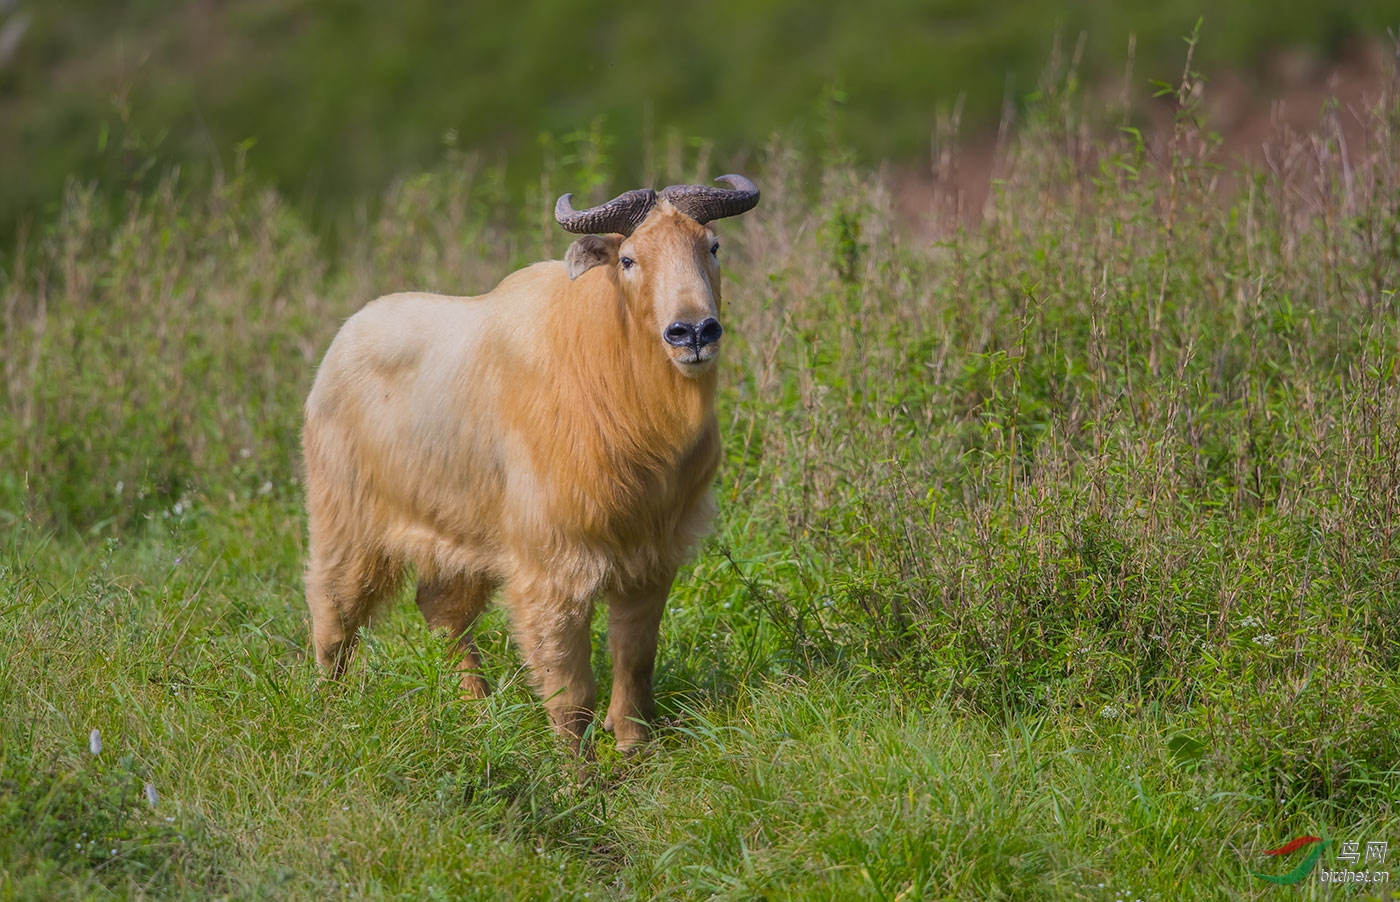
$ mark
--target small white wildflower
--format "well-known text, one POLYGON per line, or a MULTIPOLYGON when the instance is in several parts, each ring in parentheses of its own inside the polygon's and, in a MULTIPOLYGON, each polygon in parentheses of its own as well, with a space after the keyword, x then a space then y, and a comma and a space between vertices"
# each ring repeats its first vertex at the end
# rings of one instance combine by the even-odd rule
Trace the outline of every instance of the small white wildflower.
POLYGON ((245 459, 249 459, 252 455, 251 449, 245 447, 245 448, 240 449, 239 454, 240 458, 245 459))
POLYGON ((1100 712, 1100 716, 1106 719, 1116 719, 1119 715, 1119 710, 1110 705, 1105 705, 1100 712))
POLYGON ((172 513, 177 517, 183 515, 185 508, 183 502, 176 502, 172 509, 172 513))
POLYGON ((1250 615, 1243 618, 1240 622, 1240 627, 1245 629, 1252 628, 1259 626, 1259 621, 1254 616, 1250 615))
POLYGON ((167 816, 165 819, 167 823, 174 823, 175 821, 175 817, 173 816, 167 816))
POLYGON ((157 807, 159 799, 157 791, 152 783, 146 783, 144 787, 146 798, 151 808, 157 807))
POLYGON ((124 489, 124 481, 118 480, 115 485, 114 493, 118 495, 121 495, 124 489))
POLYGON ((273 485, 272 481, 268 480, 261 486, 258 492, 259 495, 268 495, 273 489, 273 485))
POLYGON ((1270 647, 1274 645, 1277 640, 1277 637, 1271 634, 1265 633, 1254 637, 1253 642, 1263 647, 1270 647))
POLYGON ((103 747, 99 729, 95 728, 91 731, 89 738, 89 746, 91 754, 95 756, 101 753, 103 747))

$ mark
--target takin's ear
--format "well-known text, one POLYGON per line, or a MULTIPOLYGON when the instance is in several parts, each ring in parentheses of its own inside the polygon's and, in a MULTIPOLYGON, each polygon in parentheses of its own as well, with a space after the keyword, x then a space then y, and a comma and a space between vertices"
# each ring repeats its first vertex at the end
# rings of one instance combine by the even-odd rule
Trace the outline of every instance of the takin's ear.
POLYGON ((620 245, 623 239, 621 235, 600 236, 596 235, 586 235, 579 238, 570 245, 564 258, 570 279, 575 279, 588 270, 596 266, 614 264, 618 261, 620 245))

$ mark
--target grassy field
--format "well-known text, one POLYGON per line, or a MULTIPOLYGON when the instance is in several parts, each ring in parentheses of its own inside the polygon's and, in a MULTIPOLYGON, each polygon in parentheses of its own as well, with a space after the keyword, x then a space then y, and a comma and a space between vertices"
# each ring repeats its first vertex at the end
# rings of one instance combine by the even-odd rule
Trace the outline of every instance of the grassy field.
MULTIPOLYGON (((1282 874, 1302 859, 1262 854, 1303 833, 1335 839, 1319 867, 1338 869, 1341 841, 1400 843, 1400 306, 1400 175, 1393 100, 1365 113, 1365 138, 1342 151, 1336 110, 1316 135, 1292 138, 1264 172, 1224 173, 1207 162, 1209 142, 1185 113, 1165 156, 1150 159, 1131 131, 1103 144, 1087 139, 1077 96, 1048 90, 1006 160, 988 214, 973 228, 935 208, 939 240, 903 234, 879 180, 830 153, 808 156, 774 143, 753 172, 766 193, 758 211, 723 227, 728 270, 718 527, 678 584, 665 620, 658 683, 664 728, 649 755, 623 761, 603 738, 596 764, 575 761, 550 734, 496 613, 481 632, 492 699, 458 699, 442 649, 406 602, 373 628, 343 688, 321 687, 308 653, 300 576, 305 531, 296 460, 301 400, 337 324, 368 298, 394 288, 483 291, 515 266, 565 249, 544 202, 513 210, 490 174, 459 155, 396 186, 333 259, 293 207, 238 170, 215 182, 165 181, 115 211, 78 187, 0 274, 5 400, 0 422, 0 898, 397 898, 1068 899, 1367 898, 1317 880, 1279 888, 1250 873, 1282 874)), ((544 173, 540 194, 605 183, 594 140, 544 173)), ((688 152, 660 160, 663 179, 704 179, 722 170, 688 152)))

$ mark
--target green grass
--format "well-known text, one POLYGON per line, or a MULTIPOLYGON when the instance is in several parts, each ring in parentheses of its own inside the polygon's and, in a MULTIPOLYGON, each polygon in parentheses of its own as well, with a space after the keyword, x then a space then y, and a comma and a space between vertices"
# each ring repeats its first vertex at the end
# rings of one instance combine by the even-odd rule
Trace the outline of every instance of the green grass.
MULTIPOLYGON (((308 658, 300 580, 304 533, 296 447, 301 405, 317 361, 342 318, 374 294, 398 288, 481 291, 518 264, 564 250, 543 205, 513 212, 500 184, 451 155, 439 169, 401 181, 333 259, 289 205, 242 172, 212 183, 168 179, 115 212, 80 188, 0 278, 6 394, 0 440, 13 462, 0 473, 0 898, 544 898, 1196 899, 1347 895, 1315 881, 1280 890, 1249 874, 1287 870, 1261 853, 1299 834, 1400 843, 1400 559, 1400 393, 1400 217, 1393 106, 1373 109, 1344 169, 1335 118, 1289 147, 1274 171, 1221 173, 1187 112, 1164 158, 1150 158, 1129 133, 1103 146, 1079 145, 1080 102, 1051 90, 1004 166, 989 216, 972 228, 938 208, 939 240, 902 233, 878 179, 839 162, 821 166, 777 143, 763 153, 761 207, 729 226, 720 522, 671 597, 657 678, 663 729, 649 755, 624 761, 603 737, 596 763, 578 762, 550 734, 497 613, 481 630, 492 699, 458 699, 442 649, 405 602, 373 626, 343 687, 322 687, 308 658)), ((543 173, 550 186, 607 180, 582 160, 543 173)), ((694 179, 692 155, 663 176, 694 179)))

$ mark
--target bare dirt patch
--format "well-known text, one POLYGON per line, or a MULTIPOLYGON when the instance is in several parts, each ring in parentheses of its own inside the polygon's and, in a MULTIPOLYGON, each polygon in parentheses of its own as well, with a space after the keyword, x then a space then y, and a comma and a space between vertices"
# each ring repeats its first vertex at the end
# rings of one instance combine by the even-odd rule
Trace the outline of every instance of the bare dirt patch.
MULTIPOLYGON (((1367 120, 1393 101, 1397 85, 1397 50, 1381 40, 1354 43, 1334 60, 1324 60, 1304 50, 1274 52, 1255 72, 1234 70, 1211 76, 1200 86, 1199 124, 1216 138, 1209 160, 1225 168, 1222 188, 1226 197, 1240 181, 1234 174, 1257 167, 1296 168, 1314 175, 1320 160, 1299 161, 1300 136, 1317 135, 1336 143, 1331 161, 1344 167, 1360 164, 1369 154, 1387 152, 1386 148, 1368 147, 1367 120)), ((935 237, 958 225, 977 225, 986 214, 994 181, 1008 176, 1011 166, 1008 149, 1016 137, 1018 125, 1011 122, 996 132, 976 134, 935 148, 926 168, 896 167, 889 173, 900 221, 916 234, 935 237)), ((1172 140, 1179 108, 1175 97, 1143 97, 1134 100, 1128 121, 1142 133, 1149 161, 1164 166, 1170 162, 1172 140)), ((1071 140, 1094 139, 1106 142, 1112 130, 1100 127, 1071 140)), ((1121 87, 1104 86, 1092 93, 1101 98, 1123 93, 1121 87)), ((1094 155, 1086 152, 1079 157, 1088 162, 1094 155)))

